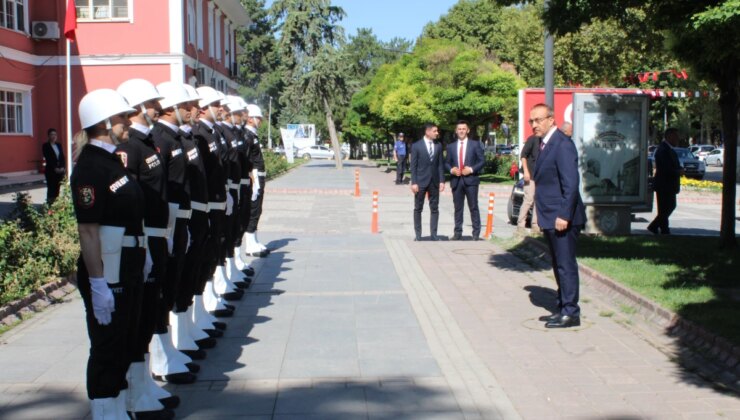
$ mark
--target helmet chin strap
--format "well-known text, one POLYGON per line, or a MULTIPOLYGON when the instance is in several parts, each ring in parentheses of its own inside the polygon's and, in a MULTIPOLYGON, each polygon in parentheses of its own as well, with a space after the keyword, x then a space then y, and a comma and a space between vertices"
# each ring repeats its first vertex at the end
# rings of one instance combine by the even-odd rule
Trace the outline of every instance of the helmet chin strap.
POLYGON ((113 132, 112 128, 112 124, 110 118, 105 119, 106 128, 109 133, 109 135, 114 145, 118 145, 121 143, 120 140, 117 135, 113 132))
POLYGON ((178 122, 179 127, 180 126, 184 125, 184 124, 181 117, 179 113, 179 106, 176 104, 174 107, 176 118, 178 122))
POLYGON ((151 127, 155 124, 154 123, 147 113, 147 110, 143 103, 139 105, 139 106, 142 113, 143 114, 148 126, 151 127))
POLYGON ((209 105, 208 108, 208 110, 213 119, 214 124, 216 121, 217 123, 217 117, 215 113, 214 113, 211 105, 209 105))

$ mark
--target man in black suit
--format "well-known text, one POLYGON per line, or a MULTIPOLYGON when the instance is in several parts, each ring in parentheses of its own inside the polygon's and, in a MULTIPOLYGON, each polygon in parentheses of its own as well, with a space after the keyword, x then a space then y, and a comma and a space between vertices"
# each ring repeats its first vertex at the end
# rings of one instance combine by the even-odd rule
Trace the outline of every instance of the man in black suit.
POLYGON ((578 156, 575 145, 571 139, 557 129, 552 108, 544 104, 538 104, 531 109, 529 122, 535 135, 541 138, 540 151, 533 177, 536 185, 535 204, 539 225, 548 241, 554 274, 558 287, 558 313, 539 318, 546 323, 545 328, 566 328, 580 325, 579 290, 579 276, 576 258, 576 244, 577 238, 586 221, 585 209, 580 196, 579 187, 578 156))
POLYGON ((669 218, 676 207, 676 196, 680 190, 680 177, 683 171, 676 153, 673 149, 678 143, 678 130, 674 128, 668 128, 665 132, 664 137, 664 141, 659 145, 654 154, 655 165, 656 171, 654 179, 654 188, 656 195, 658 211, 654 220, 648 225, 647 229, 654 234, 670 234, 669 222, 669 218))
POLYGON ((445 163, 445 169, 452 174, 451 181, 451 187, 453 192, 454 214, 455 223, 453 240, 462 240, 463 213, 466 196, 472 222, 472 234, 473 240, 479 240, 481 225, 478 204, 479 175, 484 165, 485 160, 483 150, 479 141, 468 139, 469 125, 467 121, 459 120, 456 126, 457 141, 448 145, 445 163))
POLYGON ((62 148, 57 142, 57 131, 53 128, 47 129, 47 142, 42 145, 42 153, 46 163, 45 171, 45 175, 47 187, 47 203, 50 207, 58 196, 60 188, 60 182, 64 179, 66 162, 62 148))
POLYGON ((439 137, 438 128, 435 124, 429 123, 424 125, 425 136, 411 146, 411 189, 415 195, 414 218, 415 241, 421 240, 421 214, 423 209, 425 196, 429 193, 429 204, 431 211, 430 226, 431 240, 438 241, 437 232, 439 213, 438 207, 440 194, 444 189, 445 183, 443 170, 442 145, 434 141, 439 137))

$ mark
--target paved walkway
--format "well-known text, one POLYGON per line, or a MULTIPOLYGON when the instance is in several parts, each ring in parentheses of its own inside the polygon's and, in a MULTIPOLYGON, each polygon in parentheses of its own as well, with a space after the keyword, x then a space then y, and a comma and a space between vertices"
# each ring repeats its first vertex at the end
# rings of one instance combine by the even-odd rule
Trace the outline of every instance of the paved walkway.
MULTIPOLYGON (((414 242, 411 220, 412 197, 407 186, 393 185, 394 174, 351 161, 339 172, 325 161, 317 160, 269 183, 259 238, 276 250, 268 257, 255 262, 257 277, 215 349, 209 351, 196 384, 170 388, 184 400, 176 412, 179 418, 318 419, 432 419, 655 418, 740 418, 740 399, 714 391, 710 385, 682 369, 657 348, 666 338, 652 336, 587 288, 582 289, 584 325, 575 331, 547 331, 535 320, 552 300, 554 283, 548 270, 533 267, 488 242, 414 242), (370 234, 371 190, 380 191, 380 235, 370 234), (355 168, 361 171, 362 197, 352 197, 355 168)), ((80 299, 75 296, 0 336, 0 419, 83 418, 89 414, 83 385, 87 346, 80 299)), ((441 200, 440 235, 452 234, 452 202, 448 193, 441 200)), ((496 234, 510 236, 512 228, 504 224, 505 205, 496 206, 496 234)), ((485 217, 485 198, 480 200, 485 217)))

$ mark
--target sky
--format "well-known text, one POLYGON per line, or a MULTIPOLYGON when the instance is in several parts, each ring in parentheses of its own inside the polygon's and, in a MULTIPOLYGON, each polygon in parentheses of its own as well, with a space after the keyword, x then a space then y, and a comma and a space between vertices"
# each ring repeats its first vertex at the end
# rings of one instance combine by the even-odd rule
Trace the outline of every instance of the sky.
MULTIPOLYGON (((359 27, 371 28, 374 34, 382 41, 388 41, 395 37, 405 38, 414 42, 422 32, 423 27, 429 22, 436 21, 455 4, 458 0, 332 0, 332 4, 343 8, 347 16, 340 23, 345 29, 346 36, 355 35, 359 27)), ((273 0, 266 0, 266 6, 270 5, 273 0)))

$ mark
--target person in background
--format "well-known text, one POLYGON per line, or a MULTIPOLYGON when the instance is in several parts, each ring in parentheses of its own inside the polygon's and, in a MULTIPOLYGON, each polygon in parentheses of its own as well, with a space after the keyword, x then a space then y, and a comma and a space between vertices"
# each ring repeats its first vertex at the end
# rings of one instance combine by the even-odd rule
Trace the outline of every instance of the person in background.
POLYGON ((431 211, 430 224, 431 241, 438 241, 437 232, 439 213, 439 197, 445 186, 443 152, 443 146, 437 140, 439 132, 436 124, 429 123, 424 125, 424 137, 411 145, 411 189, 415 196, 413 217, 415 234, 415 241, 421 241, 421 217, 424 204, 424 200, 428 193, 429 206, 431 211))
POLYGON ((464 201, 467 199, 472 225, 472 240, 480 240, 481 221, 478 205, 478 193, 480 181, 479 176, 485 162, 483 149, 479 141, 468 138, 470 130, 468 121, 461 120, 456 123, 456 133, 457 141, 448 145, 444 168, 452 175, 450 182, 453 194, 454 210, 454 231, 452 240, 462 240, 464 201))
POLYGON ((46 163, 45 172, 45 176, 47 187, 47 205, 51 206, 59 195, 60 185, 65 176, 66 168, 65 169, 66 161, 62 147, 57 142, 58 137, 57 132, 54 128, 47 129, 47 142, 42 145, 42 153, 46 163))
POLYGON ((572 127, 572 123, 565 121, 567 122, 562 123, 560 127, 560 131, 568 137, 572 137, 573 130, 572 127))
POLYGON ((534 208, 535 192, 535 184, 533 176, 540 150, 541 139, 536 135, 531 135, 526 141, 522 149, 520 156, 522 164, 522 169, 524 197, 521 205, 517 222, 517 231, 522 234, 526 228, 526 222, 530 209, 532 209, 531 228, 533 233, 539 233, 539 228, 537 218, 537 213, 534 208))
POLYGON ((673 148, 677 146, 679 141, 678 130, 674 128, 668 128, 665 132, 664 137, 664 141, 659 145, 654 154, 655 167, 654 186, 657 202, 657 215, 647 228, 652 234, 670 234, 669 222, 669 218, 676 207, 676 196, 680 191, 680 177, 684 172, 676 153, 673 148))
POLYGON ((398 136, 394 146, 394 159, 397 163, 395 184, 398 185, 403 183, 404 176, 406 168, 406 158, 407 154, 406 149, 407 149, 404 137, 404 133, 400 132, 398 136))

